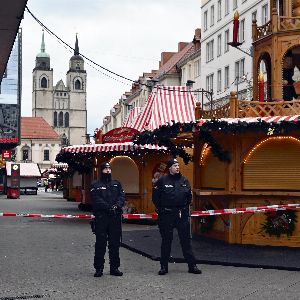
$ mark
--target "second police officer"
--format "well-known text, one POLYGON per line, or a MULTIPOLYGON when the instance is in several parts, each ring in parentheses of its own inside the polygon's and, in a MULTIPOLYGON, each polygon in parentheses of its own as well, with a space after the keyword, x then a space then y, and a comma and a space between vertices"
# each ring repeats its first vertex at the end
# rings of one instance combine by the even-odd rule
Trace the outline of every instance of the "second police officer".
POLYGON ((91 195, 93 208, 96 240, 95 246, 94 267, 96 271, 94 275, 96 277, 100 277, 103 275, 103 271, 105 259, 104 258, 108 241, 110 270, 110 274, 116 276, 121 276, 124 274, 119 270, 120 262, 119 253, 121 234, 121 220, 122 210, 125 200, 125 194, 120 182, 111 178, 111 168, 110 164, 106 162, 101 164, 100 169, 101 170, 100 179, 92 183, 91 188, 91 195))
POLYGON ((172 159, 167 162, 167 168, 169 169, 169 173, 158 179, 154 186, 152 200, 158 213, 158 225, 162 240, 161 245, 161 258, 160 260, 161 268, 158 274, 160 275, 164 275, 168 273, 168 263, 170 256, 173 237, 173 228, 177 229, 184 257, 188 264, 188 273, 201 274, 202 272, 197 267, 196 260, 192 251, 190 233, 189 208, 192 198, 191 188, 188 181, 179 171, 179 164, 176 159, 172 159))

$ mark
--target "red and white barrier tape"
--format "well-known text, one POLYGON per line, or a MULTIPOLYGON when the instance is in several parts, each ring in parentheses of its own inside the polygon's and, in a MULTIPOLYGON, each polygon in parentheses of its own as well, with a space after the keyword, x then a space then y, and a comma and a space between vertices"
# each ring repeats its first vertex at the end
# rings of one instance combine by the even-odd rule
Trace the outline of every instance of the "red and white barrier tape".
POLYGON ((221 215, 237 214, 250 213, 259 213, 270 212, 280 210, 296 209, 300 208, 300 204, 283 204, 281 205, 273 205, 265 206, 251 207, 241 208, 223 209, 215 210, 197 211, 193 211, 191 214, 192 217, 202 216, 221 215))
POLYGON ((19 217, 38 218, 53 218, 62 219, 66 218, 71 219, 89 219, 93 217, 93 215, 85 215, 81 214, 75 215, 57 214, 49 215, 45 214, 41 214, 23 213, 18 213, 6 212, 2 212, 4 213, 0 213, 0 217, 19 217))
MULTIPOLYGON (((193 217, 219 215, 241 214, 248 213, 259 213, 272 212, 280 210, 300 209, 300 204, 284 204, 280 205, 275 205, 252 207, 240 208, 224 209, 216 210, 194 211, 191 212, 191 217, 193 217)), ((65 219, 63 218, 72 219, 90 219, 94 217, 93 215, 87 215, 81 214, 75 215, 55 214, 51 215, 43 214, 18 213, 5 212, 0 213, 0 217, 17 217, 40 218, 50 218, 65 219)), ((139 214, 126 214, 126 213, 122 215, 124 219, 157 219, 157 213, 139 214)))

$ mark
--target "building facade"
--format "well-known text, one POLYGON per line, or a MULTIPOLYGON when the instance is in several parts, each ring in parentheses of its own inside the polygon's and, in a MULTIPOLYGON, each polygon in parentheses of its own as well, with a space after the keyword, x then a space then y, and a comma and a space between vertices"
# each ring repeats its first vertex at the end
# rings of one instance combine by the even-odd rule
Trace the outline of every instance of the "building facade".
MULTIPOLYGON (((252 84, 253 80, 252 63, 252 20, 257 20, 258 25, 266 24, 269 19, 269 1, 265 0, 202 0, 201 7, 202 32, 201 37, 201 86, 204 88, 213 92, 213 102, 214 106, 221 106, 228 99, 230 91, 235 90, 238 92, 238 98, 251 100, 252 96, 252 84), (233 23, 234 13, 238 10, 239 16, 239 21, 238 42, 242 43, 239 47, 241 50, 230 46, 228 43, 232 42, 233 34, 233 23)), ((210 102, 206 99, 205 109, 211 109, 210 102)))
POLYGON ((66 75, 66 84, 60 79, 54 87, 53 83, 53 70, 50 66, 50 56, 45 51, 44 32, 42 35, 41 51, 36 57, 35 67, 33 71, 32 114, 33 117, 43 117, 48 123, 67 144, 82 144, 86 142, 87 124, 86 93, 86 87, 87 75, 84 66, 84 60, 79 54, 79 49, 77 35, 76 40, 74 54, 70 59, 69 64, 69 69, 66 75))
MULTIPOLYGON (((166 86, 175 86, 186 85, 188 80, 195 82, 195 86, 199 88, 200 80, 200 72, 199 68, 200 64, 200 29, 196 29, 194 38, 192 42, 179 42, 177 52, 162 52, 158 70, 152 70, 151 72, 143 73, 136 82, 133 83, 130 91, 124 93, 117 104, 110 110, 110 114, 103 119, 103 124, 101 128, 102 132, 105 133, 117 127, 123 126, 126 122, 128 117, 135 114, 131 114, 134 109, 136 112, 140 112, 144 106, 152 90, 155 85, 166 86)), ((194 94, 199 97, 198 93, 194 94)))
POLYGON ((56 155, 60 152, 61 148, 61 140, 59 136, 53 128, 41 117, 21 117, 21 144, 14 149, 14 160, 17 162, 32 162, 37 163, 42 171, 44 171, 49 168, 55 163, 56 159, 56 155))

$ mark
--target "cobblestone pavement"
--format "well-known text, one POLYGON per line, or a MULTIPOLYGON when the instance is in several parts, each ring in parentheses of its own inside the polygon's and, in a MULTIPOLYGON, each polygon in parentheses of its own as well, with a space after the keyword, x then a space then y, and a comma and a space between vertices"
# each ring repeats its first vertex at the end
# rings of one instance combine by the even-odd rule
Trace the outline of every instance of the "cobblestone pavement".
MULTIPOLYGON (((109 276, 107 264, 102 278, 94 278, 92 265, 94 248, 94 237, 90 230, 88 220, 54 219, 32 219, 19 217, 0 217, 0 300, 29 299, 176 299, 299 299, 300 291, 300 272, 228 267, 213 265, 202 265, 203 275, 194 275, 187 273, 187 266, 183 264, 169 264, 169 274, 165 276, 158 276, 157 272, 159 267, 158 263, 122 248, 121 253, 121 269, 125 275, 120 278, 109 276)), ((37 196, 21 196, 21 199, 8 199, 4 196, 0 196, 0 211, 43 213, 67 213, 74 214, 78 213, 77 203, 65 201, 59 192, 47 192, 39 191, 37 196)), ((149 227, 129 224, 125 224, 123 230, 144 229, 149 227)))

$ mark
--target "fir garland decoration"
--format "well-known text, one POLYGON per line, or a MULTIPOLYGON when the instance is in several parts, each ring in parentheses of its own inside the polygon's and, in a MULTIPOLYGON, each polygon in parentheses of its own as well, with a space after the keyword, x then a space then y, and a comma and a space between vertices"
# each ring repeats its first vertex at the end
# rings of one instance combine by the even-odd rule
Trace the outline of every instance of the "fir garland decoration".
POLYGON ((297 221, 297 217, 295 211, 291 210, 287 210, 283 211, 279 210, 275 212, 266 213, 266 219, 265 223, 262 224, 262 229, 271 236, 275 236, 280 237, 282 234, 286 234, 289 238, 292 234, 295 229, 295 225, 297 221))

